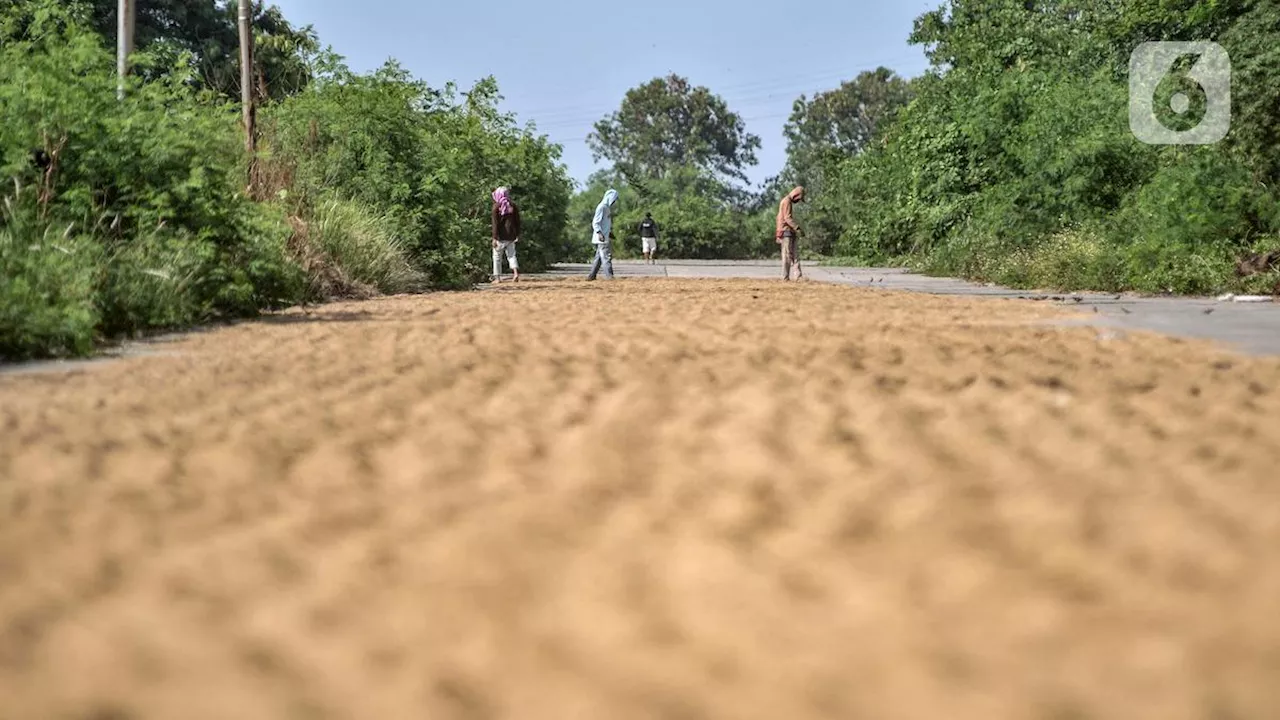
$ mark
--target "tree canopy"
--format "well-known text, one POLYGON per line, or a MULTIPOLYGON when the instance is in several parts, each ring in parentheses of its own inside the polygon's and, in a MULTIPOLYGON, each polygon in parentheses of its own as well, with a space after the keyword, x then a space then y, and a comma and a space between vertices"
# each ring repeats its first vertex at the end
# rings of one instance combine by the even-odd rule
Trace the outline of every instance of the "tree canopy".
POLYGON ((333 52, 314 52, 319 45, 308 31, 294 31, 275 8, 259 9, 258 50, 264 99, 255 193, 245 193, 248 158, 232 89, 236 42, 226 4, 203 1, 143 3, 142 46, 123 98, 118 98, 111 25, 100 0, 0 0, 0 175, 8 189, 0 197, 0 359, 87 353, 99 338, 180 327, 304 301, 469 285, 487 277, 489 193, 499 184, 513 187, 526 219, 520 259, 530 271, 562 258, 566 212, 572 191, 558 147, 500 111, 497 81, 485 79, 464 93, 451 85, 433 89, 393 62, 371 73, 353 73, 333 52))
POLYGON ((724 100, 704 87, 694 86, 685 78, 672 74, 665 78, 657 78, 628 92, 619 110, 597 123, 588 141, 596 159, 607 159, 627 175, 639 178, 659 179, 683 167, 692 167, 730 179, 745 180, 744 169, 758 163, 755 153, 761 146, 761 138, 748 132, 743 118, 730 110, 724 100))
MULTIPOLYGON (((917 20, 912 41, 924 47, 933 64, 928 74, 912 82, 914 98, 883 131, 883 141, 841 152, 813 209, 837 235, 836 251, 872 262, 908 262, 939 273, 959 274, 1011 284, 1210 293, 1234 285, 1235 258, 1280 244, 1280 200, 1275 191, 1280 171, 1274 148, 1280 136, 1280 94, 1273 80, 1280 38, 1280 1, 1266 0, 1115 2, 1108 0, 950 0, 917 20), (1233 130, 1225 142, 1209 146, 1149 146, 1136 139, 1129 122, 1129 57, 1141 42, 1208 39, 1220 42, 1232 56, 1234 104, 1233 130)), ((1174 131, 1197 123, 1208 100, 1206 92, 1192 93, 1191 110, 1174 119, 1168 108, 1174 89, 1186 85, 1178 65, 1156 92, 1157 119, 1174 131)), ((807 147, 801 143, 792 159, 804 167, 807 147)))
MULTIPOLYGON (((829 191, 828 177, 837 173, 840 163, 865 151, 884 129, 888 127, 912 97, 911 84, 889 69, 881 68, 861 73, 851 81, 845 81, 836 89, 816 94, 811 100, 802 95, 796 102, 783 134, 787 141, 787 164, 780 179, 784 186, 802 185, 808 188, 818 211, 812 214, 806 230, 807 243, 811 249, 824 254, 830 253, 842 228, 832 221, 833 214, 822 209, 842 205, 847 199, 829 191)), ((785 188, 777 188, 774 193, 785 192, 785 188)))
POLYGON ((619 110, 597 123, 589 142, 597 160, 606 159, 613 165, 594 176, 573 202, 569 214, 580 224, 585 224, 605 189, 615 186, 620 192, 617 227, 622 231, 617 251, 623 258, 638 249, 637 228, 646 211, 651 211, 662 228, 662 252, 670 257, 711 258, 756 256, 767 235, 757 220, 757 196, 744 188, 746 168, 754 166, 761 139, 746 130, 745 121, 728 107, 727 102, 704 87, 695 87, 686 79, 675 75, 655 79, 627 92, 619 110))
POLYGON ((816 94, 812 99, 802 96, 796 100, 789 120, 784 129, 787 146, 789 180, 797 184, 814 185, 824 166, 831 161, 858 154, 868 147, 877 134, 895 118, 900 109, 906 106, 912 95, 910 84, 888 68, 881 68, 861 73, 852 81, 845 81, 836 89, 816 94))
MULTIPOLYGON (((164 58, 155 65, 161 68, 171 67, 181 53, 189 53, 193 67, 205 87, 229 98, 238 98, 240 93, 239 56, 239 38, 237 24, 237 3, 233 0, 146 0, 138 5, 136 36, 137 49, 164 58)), ((311 79, 310 60, 321 48, 313 27, 294 27, 278 8, 258 0, 253 3, 257 86, 255 90, 259 100, 280 99, 301 90, 311 79)), ((91 0, 90 7, 93 27, 106 38, 114 38, 117 31, 117 0, 91 0)))

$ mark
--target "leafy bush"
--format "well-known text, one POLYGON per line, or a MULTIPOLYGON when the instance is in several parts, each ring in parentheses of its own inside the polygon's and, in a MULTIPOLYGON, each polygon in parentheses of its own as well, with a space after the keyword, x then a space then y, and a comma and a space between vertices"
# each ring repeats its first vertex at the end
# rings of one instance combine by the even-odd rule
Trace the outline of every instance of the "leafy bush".
POLYGON ((63 356, 83 354, 91 349, 99 316, 94 301, 99 250, 95 243, 75 232, 73 225, 58 227, 38 219, 32 208, 18 206, 12 196, 4 200, 0 226, 0 299, 0 358, 19 359, 46 355, 63 356))
POLYGON ((903 257, 931 270, 1015 284, 1209 293, 1233 285, 1234 258, 1277 230, 1275 186, 1280 174, 1273 150, 1280 122, 1273 76, 1280 29, 1280 0, 1208 3, 1082 3, 1053 0, 1032 6, 1000 0, 950 0, 918 20, 912 40, 926 47, 934 69, 911 83, 914 99, 873 144, 841 160, 813 209, 823 223, 841 228, 834 252, 884 262, 903 257), (1216 38, 1229 49, 1235 68, 1237 113, 1228 143, 1194 150, 1143 145, 1129 132, 1127 56, 1140 41, 1216 38))
POLYGON ((390 233, 402 239, 416 266, 436 285, 459 287, 487 277, 489 271, 491 191, 500 185, 508 186, 521 209, 524 228, 521 251, 523 268, 534 272, 560 257, 571 185, 559 160, 559 148, 529 131, 516 128, 513 118, 496 112, 497 86, 492 80, 482 81, 459 101, 452 86, 436 91, 392 63, 369 75, 354 74, 334 58, 327 58, 314 83, 304 92, 270 109, 265 116, 266 138, 275 175, 289 178, 290 191, 305 215, 319 199, 333 193, 373 209, 386 220, 390 233))
MULTIPOLYGON (((253 202, 244 193, 245 168, 234 108, 194 94, 184 70, 176 69, 151 82, 130 81, 124 100, 117 100, 113 58, 98 36, 84 26, 82 6, 37 2, 19 3, 10 13, 25 12, 28 20, 20 33, 5 37, 0 52, 0 171, 30 189, 18 202, 48 227, 71 227, 67 235, 82 238, 80 246, 96 245, 92 300, 98 333, 107 336, 155 328, 178 327, 213 318, 252 315, 262 308, 296 302, 301 289, 299 274, 284 252, 287 229, 279 212, 253 202)), ((44 262, 8 267, 5 281, 39 287, 53 281, 33 275, 55 268, 44 262)), ((83 336, 69 347, 81 353, 89 346, 83 336)), ((10 228, 10 235, 29 236, 29 231, 10 228)))
POLYGON ((127 242, 115 244, 107 250, 99 287, 98 306, 102 315, 102 333, 110 337, 149 328, 178 328, 197 322, 205 316, 201 307, 198 289, 200 284, 207 281, 203 276, 203 270, 210 260, 207 245, 173 233, 158 233, 138 236, 127 242))
POLYGON ((1269 234, 1280 229, 1280 199, 1268 188, 1255 180, 1249 169, 1234 156, 1211 148, 1172 153, 1168 161, 1130 198, 1120 213, 1116 224, 1117 240, 1122 242, 1130 238, 1117 234, 1123 232, 1136 239, 1164 242, 1190 248, 1220 247, 1227 252, 1250 244, 1256 236, 1269 234))
POLYGON ((198 5, 200 21, 219 27, 215 44, 201 44, 189 28, 167 28, 162 7, 122 99, 117 99, 114 57, 91 23, 103 23, 104 1, 13 0, 0 9, 0 174, 26 189, 10 203, 19 209, 2 217, 5 314, 0 351, 6 357, 87 352, 95 339, 246 315, 303 300, 466 284, 488 273, 490 192, 498 185, 511 186, 525 216, 522 261, 532 271, 560 257, 571 187, 559 159, 559 148, 497 112, 497 84, 486 80, 459 98, 452 86, 434 91, 392 63, 369 76, 351 73, 333 55, 317 53, 310 30, 294 32, 276 11, 264 12, 266 78, 285 79, 264 92, 279 102, 264 108, 264 152, 254 165, 258 203, 247 191, 250 163, 243 149, 238 110, 192 73, 211 62, 226 66, 226 19, 211 2, 198 5), (181 51, 194 43, 211 55, 198 59, 181 51))
POLYGON ((628 182, 618 173, 605 172, 594 175, 585 189, 574 197, 569 214, 572 220, 567 241, 567 257, 577 259, 591 257, 591 224, 595 209, 609 187, 618 190, 619 198, 614 217, 615 255, 621 259, 641 256, 639 228, 646 212, 650 212, 660 227, 660 254, 666 257, 693 259, 755 258, 773 235, 774 210, 769 212, 767 232, 763 230, 763 214, 750 204, 754 198, 721 180, 695 168, 687 167, 672 171, 666 178, 628 182))

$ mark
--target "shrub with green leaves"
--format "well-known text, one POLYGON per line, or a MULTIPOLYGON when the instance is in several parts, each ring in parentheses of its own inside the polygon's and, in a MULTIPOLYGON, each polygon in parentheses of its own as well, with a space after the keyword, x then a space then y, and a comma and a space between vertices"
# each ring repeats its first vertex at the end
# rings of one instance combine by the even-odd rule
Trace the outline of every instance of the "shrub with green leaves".
POLYGON ((521 244, 521 265, 532 272, 559 258, 571 186, 559 158, 559 148, 531 132, 517 127, 512 117, 497 112, 497 83, 485 79, 460 98, 452 86, 438 91, 415 79, 393 62, 370 74, 355 74, 329 55, 317 70, 315 80, 307 90, 268 110, 263 117, 270 165, 277 176, 287 177, 289 198, 306 216, 326 198, 337 196, 371 208, 386 224, 390 235, 400 239, 416 267, 435 285, 458 287, 485 278, 489 272, 491 192, 498 186, 509 186, 522 213, 524 232, 521 244))
MULTIPOLYGON (((76 308, 88 303, 92 310, 74 313, 75 342, 51 339, 45 351, 55 354, 87 352, 95 335, 107 337, 150 329, 182 327, 216 318, 250 316, 262 308, 296 303, 302 290, 300 274, 284 252, 288 229, 280 212, 252 201, 244 192, 246 166, 234 107, 193 91, 184 65, 147 82, 130 80, 123 101, 117 98, 113 54, 86 25, 83 6, 28 0, 7 8, 0 43, 0 172, 24 189, 16 202, 46 228, 70 228, 64 234, 76 240, 77 256, 92 257, 87 281, 74 283, 76 308)), ((7 287, 45 287, 59 282, 68 264, 29 258, 6 264, 4 279, 7 287)), ((44 234, 39 225, 21 224, 11 212, 2 222, 10 239, 44 234)), ((23 355, 40 354, 38 344, 3 342, 7 346, 24 346, 23 355)), ((66 303, 63 297, 45 294, 52 312, 66 303)))
POLYGON ((194 58, 180 51, 194 40, 191 27, 165 29, 165 11, 153 18, 123 99, 117 99, 114 57, 104 36, 92 28, 103 23, 103 1, 13 0, 0 9, 0 174, 26 188, 18 205, 34 219, 21 224, 6 215, 5 286, 14 299, 0 342, 6 356, 87 352, 95 339, 242 316, 308 299, 466 285, 488 274, 490 192, 499 185, 510 186, 524 216, 523 265, 532 271, 560 258, 571 187, 556 146, 498 111, 497 83, 483 80, 467 93, 429 88, 393 63, 371 74, 354 74, 330 53, 317 53, 310 31, 295 32, 277 11, 265 11, 264 78, 292 77, 297 82, 274 83, 262 113, 262 153, 255 163, 253 199, 237 106, 227 101, 225 84, 192 74, 213 60, 225 71, 226 18, 204 0, 197 15, 219 28, 214 57, 194 58), (51 253, 41 239, 57 228, 76 249, 69 258, 51 253))
POLYGON ((764 240, 773 237, 773 214, 769 215, 766 233, 750 195, 704 171, 691 167, 674 169, 664 178, 627 182, 620 173, 606 171, 593 176, 585 188, 573 198, 570 211, 571 222, 566 240, 566 258, 578 260, 591 257, 591 223, 597 206, 610 187, 620 192, 614 218, 614 254, 621 259, 642 256, 639 225, 648 211, 660 227, 660 255, 673 258, 704 259, 744 258, 760 256, 764 240))
POLYGON ((934 67, 912 83, 913 100, 869 146, 845 157, 812 207, 824 223, 842 228, 835 252, 882 262, 903 261, 932 270, 1021 285, 1200 292, 1236 287, 1232 261, 1278 233, 1274 187, 1280 179, 1274 148, 1280 121, 1273 70, 1280 38, 1280 0, 1225 2, 1108 3, 1053 0, 1032 5, 1002 0, 946 0, 939 9, 918 19, 912 40, 926 49, 934 67), (1232 135, 1219 145, 1196 149, 1142 145, 1129 130, 1129 55, 1141 41, 1217 39, 1230 52, 1234 68, 1235 114, 1232 135))
POLYGON ((4 207, 0 209, 0 307, 0 358, 19 359, 43 356, 70 356, 84 354, 92 348, 99 316, 95 301, 100 249, 93 241, 76 232, 74 225, 59 226, 39 219, 33 207, 22 206, 19 194, 4 198, 4 207))

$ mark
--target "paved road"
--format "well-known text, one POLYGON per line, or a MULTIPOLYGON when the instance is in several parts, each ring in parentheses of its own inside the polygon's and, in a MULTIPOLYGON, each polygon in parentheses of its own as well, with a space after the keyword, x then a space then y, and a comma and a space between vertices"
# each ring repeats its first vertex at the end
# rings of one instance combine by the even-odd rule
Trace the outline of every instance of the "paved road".
MULTIPOLYGON (((1146 330, 1178 336, 1217 341, 1252 355, 1280 355, 1280 303, 1254 304, 1223 303, 1211 298, 1175 298, 1089 293, 1046 294, 978 284, 952 278, 928 277, 900 269, 809 266, 805 271, 810 279, 845 285, 956 296, 986 296, 996 298, 1026 298, 1080 307, 1086 314, 1095 311, 1096 318, 1085 323, 1120 330, 1146 330)), ((655 266, 629 261, 617 261, 614 270, 622 277, 725 278, 775 278, 781 275, 778 263, 768 261, 667 261, 655 266)), ((567 264, 558 266, 549 274, 555 276, 584 275, 588 265, 567 264)))
MULTIPOLYGON (((1083 322, 1117 331, 1146 330, 1177 336, 1217 341, 1245 353, 1260 356, 1280 356, 1280 303, 1254 305, 1219 302, 1210 298, 1171 298, 1091 293, 1058 294, 1038 293, 973 283, 957 279, 924 276, 901 269, 809 266, 805 271, 811 280, 854 286, 945 295, 1002 298, 1025 298, 1079 307, 1085 314, 1096 310, 1095 317, 1083 322)), ((770 261, 666 261, 651 267, 637 261, 615 261, 615 270, 620 277, 724 278, 779 278, 778 263, 770 261)), ((90 360, 64 361, 0 365, 0 375, 62 372, 93 366, 107 360, 143 354, 163 353, 164 343, 183 336, 176 335, 149 342, 128 343, 90 360)), ((565 277, 586 275, 588 264, 565 264, 554 267, 546 276, 565 277)))

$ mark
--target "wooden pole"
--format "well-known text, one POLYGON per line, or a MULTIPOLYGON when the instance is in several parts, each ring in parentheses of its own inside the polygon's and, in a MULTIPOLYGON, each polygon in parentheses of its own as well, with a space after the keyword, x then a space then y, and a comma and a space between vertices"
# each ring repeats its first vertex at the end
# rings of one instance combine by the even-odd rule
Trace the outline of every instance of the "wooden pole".
POLYGON ((117 93, 118 99, 123 100, 125 91, 125 79, 129 72, 128 58, 134 52, 134 38, 136 22, 136 0, 118 0, 118 26, 117 61, 118 83, 117 93))
POLYGON ((246 149, 250 157, 249 182, 250 192, 253 190, 254 171, 256 148, 256 110, 254 100, 253 65, 252 0, 239 0, 239 9, 238 20, 240 44, 242 109, 246 143, 246 149))

